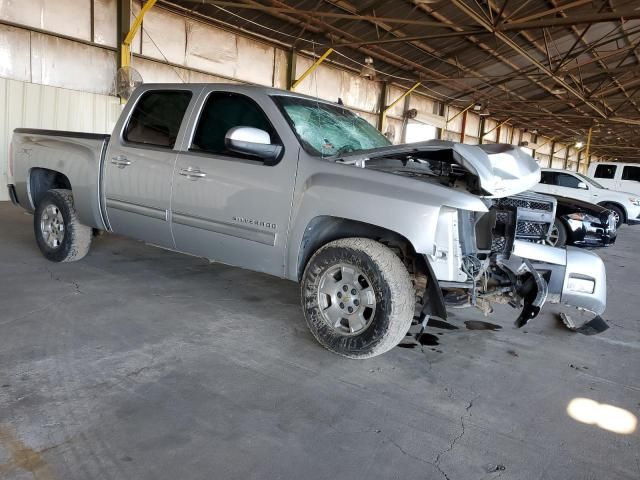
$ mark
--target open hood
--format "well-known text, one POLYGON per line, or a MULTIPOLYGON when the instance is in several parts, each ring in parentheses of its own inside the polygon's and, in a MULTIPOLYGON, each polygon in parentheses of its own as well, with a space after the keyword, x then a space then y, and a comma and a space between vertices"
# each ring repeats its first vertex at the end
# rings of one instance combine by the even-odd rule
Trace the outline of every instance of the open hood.
POLYGON ((341 157, 340 160, 346 163, 355 163, 382 158, 392 158, 396 156, 415 157, 429 153, 438 158, 448 157, 449 161, 458 165, 476 177, 483 196, 489 198, 510 196, 530 189, 540 181, 540 168, 534 159, 516 146, 505 144, 477 145, 470 145, 446 141, 432 140, 413 144, 395 145, 362 151, 341 157))

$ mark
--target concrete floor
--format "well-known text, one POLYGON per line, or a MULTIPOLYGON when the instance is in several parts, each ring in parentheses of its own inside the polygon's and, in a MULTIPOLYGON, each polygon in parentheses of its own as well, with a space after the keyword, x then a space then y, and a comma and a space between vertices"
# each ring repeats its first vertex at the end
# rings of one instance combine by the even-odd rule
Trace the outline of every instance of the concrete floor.
POLYGON ((640 479, 640 445, 638 430, 627 436, 573 420, 567 413, 568 402, 579 396, 618 407, 640 417, 640 263, 637 256, 640 228, 623 227, 618 244, 602 253, 609 272, 609 330, 595 338, 571 333, 558 323, 551 306, 529 326, 517 331, 511 324, 517 312, 505 306, 485 320, 504 326, 499 331, 470 331, 463 321, 484 319, 471 310, 456 311, 451 320, 458 330, 429 329, 440 345, 415 349, 397 348, 378 358, 352 362, 321 349, 307 330, 298 303, 296 284, 168 252, 113 235, 96 238, 88 258, 73 264, 50 264, 38 253, 32 231, 32 217, 4 202, 0 209, 0 478, 77 479, 416 479, 640 479))

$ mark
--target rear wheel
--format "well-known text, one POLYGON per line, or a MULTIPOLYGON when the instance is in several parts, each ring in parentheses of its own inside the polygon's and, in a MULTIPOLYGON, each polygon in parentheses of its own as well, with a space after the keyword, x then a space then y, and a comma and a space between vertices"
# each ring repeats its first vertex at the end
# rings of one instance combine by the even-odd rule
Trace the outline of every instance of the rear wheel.
POLYGON ((302 279, 301 298, 306 321, 313 335, 323 346, 331 351, 350 358, 366 358, 382 354, 398 344, 410 327, 414 313, 415 293, 408 271, 398 256, 381 243, 365 238, 352 238, 333 241, 317 251, 308 262, 302 279))
POLYGON ((75 208, 71 191, 62 189, 54 189, 47 192, 40 200, 34 213, 34 229, 37 243, 42 253, 48 260, 56 262, 67 262, 79 260, 89 252, 92 234, 92 229, 80 223, 75 208))

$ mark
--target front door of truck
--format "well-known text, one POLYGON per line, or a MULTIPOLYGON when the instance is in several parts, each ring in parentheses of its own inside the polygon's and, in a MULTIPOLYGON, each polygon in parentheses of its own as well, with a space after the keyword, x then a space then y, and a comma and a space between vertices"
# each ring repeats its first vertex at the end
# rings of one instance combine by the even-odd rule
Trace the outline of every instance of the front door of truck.
POLYGON ((148 90, 129 100, 134 105, 129 116, 120 120, 110 141, 105 161, 104 187, 108 220, 114 232, 170 248, 174 248, 168 215, 170 208, 171 187, 177 152, 174 147, 185 115, 192 97, 192 90, 148 90))
POLYGON ((228 151, 225 145, 225 135, 231 128, 241 126, 257 128, 268 133, 273 144, 282 144, 281 137, 264 111, 277 108, 267 96, 254 99, 239 93, 227 91, 212 91, 202 99, 204 103, 190 139, 186 138, 176 163, 171 217, 173 236, 178 250, 224 263, 282 276, 284 272, 284 259, 288 225, 291 208, 299 148, 290 143, 284 149, 277 163, 269 165, 257 158, 228 151))

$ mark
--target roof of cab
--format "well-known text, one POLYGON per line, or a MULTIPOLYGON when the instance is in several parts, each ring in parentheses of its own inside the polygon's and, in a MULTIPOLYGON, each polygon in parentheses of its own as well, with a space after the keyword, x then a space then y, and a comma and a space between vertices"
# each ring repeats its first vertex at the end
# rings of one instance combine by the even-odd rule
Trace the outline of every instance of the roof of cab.
POLYGON ((336 97, 336 102, 332 102, 328 100, 291 91, 257 85, 249 84, 219 83, 144 83, 138 88, 151 89, 174 89, 204 88, 212 90, 218 89, 224 91, 243 92, 247 93, 254 92, 259 92, 267 95, 280 96, 287 96, 300 98, 333 105, 338 105, 336 97))

